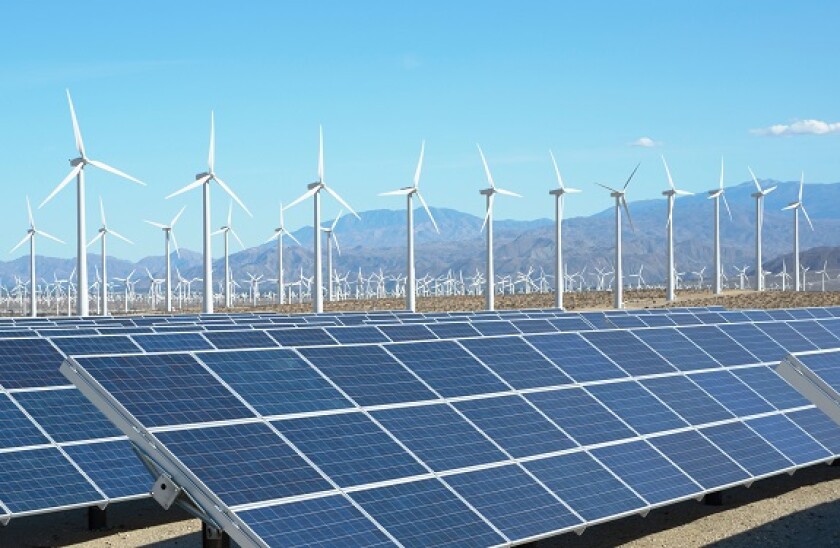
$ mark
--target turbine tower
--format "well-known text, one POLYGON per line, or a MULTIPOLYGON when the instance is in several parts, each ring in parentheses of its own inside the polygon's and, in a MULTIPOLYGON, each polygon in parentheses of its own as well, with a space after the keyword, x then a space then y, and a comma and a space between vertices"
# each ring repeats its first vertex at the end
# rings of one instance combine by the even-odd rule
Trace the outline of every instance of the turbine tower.
POLYGON ((757 191, 750 196, 756 199, 756 291, 764 291, 764 274, 762 258, 762 235, 764 207, 764 197, 775 190, 778 187, 774 186, 764 189, 762 188, 757 178, 750 167, 748 169, 756 187, 757 191))
POLYGON ((667 163, 663 154, 662 160, 668 180, 669 186, 667 190, 661 193, 667 197, 668 214, 666 226, 667 234, 667 268, 666 291, 666 298, 668 302, 673 302, 676 300, 675 289, 675 271, 674 250, 673 227, 673 212, 676 196, 686 196, 693 195, 693 193, 675 188, 675 186, 667 163))
POLYGON ((89 313, 88 277, 86 250, 85 203, 85 185, 84 170, 86 166, 90 165, 141 185, 146 186, 143 182, 125 173, 102 162, 87 157, 69 90, 66 91, 70 111, 78 157, 70 160, 72 168, 70 172, 53 190, 43 202, 39 205, 39 209, 47 203, 59 192, 75 178, 77 189, 77 306, 77 315, 86 317, 89 313))
POLYGON ((165 283, 166 287, 165 302, 166 312, 171 313, 173 309, 172 305, 171 264, 170 239, 174 247, 175 251, 178 257, 180 257, 179 249, 174 232, 174 227, 184 211, 186 207, 184 205, 168 225, 152 221, 146 220, 145 222, 150 225, 159 228, 164 232, 165 240, 165 283))
POLYGON ((322 188, 358 219, 360 219, 359 215, 333 190, 324 182, 324 169, 323 136, 322 127, 319 128, 318 180, 308 185, 305 193, 288 205, 285 209, 290 208, 312 196, 313 198, 314 222, 313 230, 314 262, 314 286, 311 290, 313 306, 313 312, 318 313, 323 313, 323 291, 321 245, 321 231, 320 192, 322 188))
POLYGON ((416 278, 414 254, 414 222, 413 199, 415 194, 429 217, 436 232, 441 233, 429 208, 419 191, 419 182, 424 156, 425 140, 421 144, 420 155, 413 181, 413 186, 404 187, 394 191, 381 193, 380 196, 388 196, 393 195, 406 196, 407 204, 407 262, 406 297, 406 309, 412 312, 416 311, 416 278))
POLYGON ((278 297, 280 305, 284 304, 285 300, 284 293, 284 280, 283 257, 283 240, 284 236, 288 236, 299 245, 301 244, 294 235, 285 228, 284 217, 284 210, 282 202, 280 205, 280 226, 274 230, 274 234, 268 239, 266 243, 277 240, 278 272, 277 282, 278 286, 278 297))
POLYGON ((214 170, 215 156, 215 141, 214 114, 211 110, 211 122, 210 141, 208 159, 208 171, 196 175, 196 180, 166 197, 168 199, 202 186, 203 192, 203 268, 204 272, 203 281, 203 303, 202 312, 208 314, 213 312, 212 258, 210 215, 210 182, 215 181, 249 216, 253 216, 248 209, 225 182, 217 176, 214 170))
POLYGON ((97 240, 101 240, 101 267, 102 277, 100 285, 100 290, 102 305, 102 316, 108 316, 108 288, 106 244, 107 235, 112 235, 128 243, 133 245, 133 242, 108 227, 106 220, 102 199, 100 196, 99 200, 100 210, 100 214, 102 225, 99 230, 97 235, 87 244, 89 246, 94 244, 97 240))
MULTIPOLYGON (((30 244, 30 285, 31 289, 30 294, 30 317, 37 317, 36 283, 35 252, 35 235, 41 235, 64 245, 63 241, 43 231, 36 228, 28 195, 26 198, 27 211, 29 223, 29 227, 23 239, 10 250, 10 254, 20 248, 28 239, 30 244)), ((68 291, 68 300, 69 298, 69 289, 68 291)))
POLYGON ((232 277, 230 272, 229 255, 229 235, 232 234, 239 244, 242 249, 245 249, 243 242, 235 231, 232 226, 232 210, 233 202, 229 204, 227 223, 218 230, 212 233, 212 235, 224 234, 224 241, 224 306, 229 309, 232 304, 231 291, 232 277))
POLYGON ((564 306, 563 300, 564 296, 564 290, 562 244, 562 223, 564 211, 564 195, 568 193, 577 193, 582 192, 577 189, 565 187, 556 162, 553 152, 549 150, 551 158, 558 184, 558 188, 552 190, 548 193, 555 197, 555 235, 556 241, 555 264, 555 308, 562 309, 564 306))
POLYGON ((615 199, 615 227, 616 233, 614 287, 614 306, 617 310, 623 308, 623 279, 622 256, 622 233, 621 212, 622 208, 625 210, 631 229, 634 229, 628 206, 626 200, 626 194, 627 188, 634 176, 640 164, 637 164, 626 181, 621 190, 615 189, 599 183, 595 183, 611 192, 610 196, 615 199))
POLYGON ((720 200, 722 199, 728 213, 731 222, 732 214, 725 196, 724 183, 724 161, 721 157, 721 167, 719 183, 719 188, 708 191, 708 199, 714 199, 714 279, 713 291, 716 296, 722 293, 722 271, 720 241, 720 200))
POLYGON ((480 190, 480 194, 486 196, 486 214, 480 230, 487 228, 487 257, 486 268, 487 272, 486 287, 486 310, 494 310, 495 306, 495 282, 494 265, 493 242, 493 217, 494 197, 496 194, 507 195, 515 197, 522 197, 519 194, 496 187, 486 160, 482 150, 478 144, 477 144, 489 185, 486 189, 480 190))
POLYGON ((800 283, 800 271, 799 267, 800 261, 799 230, 799 211, 801 210, 813 232, 814 228, 803 202, 804 176, 804 171, 801 176, 798 195, 798 199, 782 209, 787 210, 793 209, 794 215, 794 291, 802 291, 804 289, 800 283))

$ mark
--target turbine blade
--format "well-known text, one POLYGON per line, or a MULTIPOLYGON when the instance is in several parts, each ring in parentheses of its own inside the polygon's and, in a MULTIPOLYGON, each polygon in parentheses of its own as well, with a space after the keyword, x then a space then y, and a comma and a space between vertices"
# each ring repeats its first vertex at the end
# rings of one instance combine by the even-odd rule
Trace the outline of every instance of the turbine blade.
POLYGON ((288 209, 307 199, 315 194, 319 189, 319 187, 314 187, 309 189, 302 195, 284 207, 283 209, 288 209))
POLYGON ((214 174, 212 177, 222 188, 250 217, 253 217, 252 213, 248 209, 244 204, 226 183, 214 174))
POLYGON ((578 193, 582 192, 582 190, 568 187, 565 187, 564 189, 565 193, 578 193))
POLYGON ((349 204, 334 191, 328 186, 324 185, 324 189, 334 198, 345 208, 349 210, 356 218, 360 220, 360 216, 355 212, 349 204))
POLYGON ((623 190, 627 190, 626 189, 633 178, 638 169, 640 165, 640 161, 631 173, 627 180, 626 181, 623 187, 623 190))
POLYGON ((178 243, 173 230, 170 230, 169 232, 175 251, 178 258, 180 258, 180 251, 178 243))
POLYGON ((48 233, 41 230, 36 230, 35 232, 39 235, 43 236, 54 241, 58 243, 64 244, 66 243, 62 240, 48 233))
POLYGON ((780 209, 783 210, 788 210, 793 209, 800 205, 800 203, 798 202, 796 202, 782 208, 780 209))
POLYGON ((154 222, 155 221, 144 220, 144 222, 150 225, 160 229, 164 229, 168 228, 167 226, 160 223, 154 222))
POLYGON ((30 223, 30 228, 34 228, 34 220, 30 202, 29 197, 27 194, 26 199, 27 210, 29 225, 30 223))
POLYGON ((629 223, 633 232, 635 233, 635 230, 631 215, 630 216, 630 211, 626 200, 624 196, 622 194, 621 198, 621 202, 622 206, 624 209, 629 223))
POLYGON ((341 255, 341 251, 338 240, 337 236, 333 233, 329 234, 333 240, 334 243, 337 251, 339 255, 341 255))
POLYGON ((227 228, 221 228, 211 233, 211 237, 212 236, 224 233, 226 229, 227 228))
POLYGON ((496 188, 488 165, 486 159, 480 146, 477 143, 477 147, 480 154, 485 172, 489 183, 491 188, 496 188))
POLYGON ((242 249, 244 250, 245 248, 244 244, 236 232, 233 228, 230 228, 229 230, 239 244, 242 249))
POLYGON ((733 220, 731 210, 727 200, 726 197, 725 193, 722 193, 721 195, 729 217, 731 222, 733 220))
POLYGON ((101 196, 99 197, 100 215, 101 221, 103 226, 107 226, 105 212, 102 198, 101 196))
POLYGON ((31 234, 27 232, 27 233, 20 242, 13 247, 9 252, 9 254, 13 253, 15 251, 23 245, 31 236, 31 234))
POLYGON ((169 199, 173 197, 189 191, 200 186, 205 183, 212 177, 208 174, 205 175, 182 188, 172 193, 165 198, 169 199))
POLYGON ((83 163, 80 163, 73 167, 73 168, 70 172, 53 190, 42 202, 39 206, 39 210, 47 203, 70 182, 70 181, 77 176, 82 169, 84 165, 83 163))
POLYGON ((669 185, 672 190, 675 190, 675 186, 673 182, 669 167, 664 156, 665 155, 661 155, 662 160, 666 173, 668 180, 669 185))
POLYGON ((768 188, 764 190, 764 194, 765 196, 770 193, 776 190, 777 189, 777 185, 775 185, 773 186, 768 188))
POLYGON ((675 194, 681 196, 690 196, 695 194, 693 192, 676 189, 675 190, 675 194))
POLYGON ((343 213, 343 210, 340 210, 333 222, 331 226, 330 231, 334 231, 335 228, 341 217, 343 213))
POLYGON ((673 208, 674 200, 672 199, 668 199, 668 214, 667 218, 666 227, 667 227, 671 226, 673 213, 673 208))
POLYGON ((488 198, 488 202, 487 209, 483 222, 481 226, 480 232, 483 232, 484 229, 490 217, 491 217, 494 203, 494 195, 490 194, 488 198))
POLYGON ((757 178, 754 173, 752 169, 748 165, 748 169, 751 176, 758 192, 762 192, 762 189, 759 183, 757 178))
POLYGON ((565 190, 564 184, 553 152, 550 148, 549 151, 553 166, 556 176, 559 188, 565 190))
POLYGON ((98 168, 116 175, 136 183, 142 186, 147 186, 143 182, 125 173, 102 162, 95 160, 90 160, 87 162, 98 168))
POLYGON ((814 231, 814 227, 805 207, 802 204, 801 209, 812 231, 814 231))
POLYGON ((399 189, 397 190, 380 193, 377 195, 382 196, 400 196, 398 195, 404 196, 409 194, 415 191, 415 188, 408 187, 408 188, 399 189))
POLYGON ((107 233, 116 237, 128 243, 133 245, 135 243, 124 236, 112 230, 108 229, 107 233))
POLYGON ((417 191, 417 196, 425 210, 431 221, 437 233, 440 234, 439 228, 426 202, 423 198, 421 194, 417 191))
POLYGON ((232 209, 233 203, 231 200, 229 203, 229 207, 227 219, 227 226, 230 227, 232 226, 232 209))
POLYGON ((104 233, 102 232, 98 232, 96 236, 88 243, 86 247, 90 247, 92 245, 102 237, 104 233))
POLYGON ((186 207, 187 206, 183 206, 179 212, 177 214, 172 220, 169 226, 173 228, 183 213, 186 207))
POLYGON ((425 141, 424 139, 421 144, 421 149, 419 158, 418 162, 413 181, 414 183, 414 189, 418 188, 422 167, 424 157, 425 141))
POLYGON ((275 231, 265 242, 265 243, 269 243, 279 238, 279 237, 282 233, 282 231, 280 230, 275 230, 275 231))
POLYGON ((496 192, 500 194, 516 197, 522 197, 521 195, 511 191, 506 190, 499 188, 495 188, 496 192))
POLYGON ((609 187, 600 183, 594 183, 597 185, 612 192, 621 192, 611 187, 609 187))
POLYGON ((76 147, 81 157, 85 158, 85 153, 84 146, 81 134, 74 107, 69 90, 67 88, 66 93, 70 110, 76 147))
POLYGON ((284 228, 284 233, 300 246, 302 245, 300 242, 291 232, 285 231, 285 229, 284 228))

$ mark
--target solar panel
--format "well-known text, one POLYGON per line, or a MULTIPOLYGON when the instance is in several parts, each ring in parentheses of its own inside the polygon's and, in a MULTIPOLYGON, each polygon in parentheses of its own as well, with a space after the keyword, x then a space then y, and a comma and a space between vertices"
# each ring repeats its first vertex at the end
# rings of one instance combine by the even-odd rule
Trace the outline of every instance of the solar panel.
POLYGON ((267 330, 266 332, 281 345, 289 347, 306 346, 313 346, 334 345, 339 343, 322 328, 297 328, 295 329, 277 329, 267 330))
POLYGON ((820 444, 795 424, 783 415, 772 415, 747 421, 748 425, 768 441, 792 461, 798 465, 829 459, 833 456, 820 444))
POLYGON ((576 388, 532 393, 527 395, 527 399, 533 403, 568 434, 580 443, 585 445, 596 444, 635 436, 635 433, 631 430, 606 408, 582 389, 576 388))
POLYGON ((189 332, 180 333, 144 335, 132 335, 132 339, 146 352, 170 352, 188 350, 201 350, 212 349, 213 347, 201 334, 189 332))
POLYGON ((121 432, 97 410, 95 406, 76 389, 62 389, 58 390, 23 392, 16 392, 13 396, 32 418, 56 441, 63 442, 115 437, 121 437, 121 432))
POLYGON ((472 324, 474 329, 478 331, 482 335, 500 335, 517 334, 521 332, 514 327, 512 323, 506 320, 499 320, 495 321, 477 321, 472 324))
POLYGON ((124 439, 120 440, 70 445, 63 447, 68 455, 96 484, 103 493, 110 499, 122 499, 143 497, 148 495, 152 481, 150 474, 133 449, 130 442, 124 439))
POLYGON ((678 331, 674 329, 638 329, 632 333, 678 369, 682 371, 700 370, 721 367, 718 363, 678 331))
POLYGON ((267 348, 273 348, 277 346, 277 342, 262 331, 246 330, 248 331, 209 331, 204 333, 204 337, 210 341, 216 348, 221 349, 267 348))
POLYGON ((622 370, 613 362, 585 340, 579 334, 570 333, 566 334, 558 334, 534 336, 527 337, 526 340, 570 377, 578 382, 612 379, 626 377, 627 373, 622 370))
POLYGON ((55 366, 63 361, 63 357, 46 339, 5 339, 0 341, 0 385, 7 389, 64 385, 68 382, 58 371, 55 366))
POLYGON ((380 325, 379 330, 383 333, 392 341, 415 341, 436 339, 436 336, 424 325, 415 324, 417 325, 380 325))
POLYGON ((65 355, 81 355, 104 354, 127 353, 135 353, 139 351, 138 346, 132 342, 132 340, 126 336, 120 335, 113 336, 83 337, 69 337, 53 338, 52 341, 65 355))
POLYGON ((722 332, 717 326, 699 326, 682 328, 678 330, 723 366, 731 366, 753 364, 759 360, 751 354, 736 342, 727 336, 719 336, 722 332))
POLYGON ((769 367, 751 367, 753 368, 737 369, 732 371, 732 373, 757 392, 772 405, 778 409, 789 409, 809 405, 809 402, 769 367))
MULTIPOLYGON (((779 323, 763 323, 757 324, 757 327, 766 333, 783 347, 788 352, 797 352, 813 350, 818 348, 795 330, 785 323, 777 322, 779 323)), ((779 356, 776 361, 781 360, 783 356, 779 356)))
POLYGON ((747 480, 750 476, 744 469, 699 433, 695 431, 685 431, 649 439, 650 443, 695 480, 706 490, 712 490, 747 480))
POLYGON ((693 374, 689 378, 728 409, 738 416, 749 416, 773 411, 774 409, 767 401, 751 388, 742 382, 731 371, 714 371, 710 372, 693 374))
POLYGON ((375 326, 356 326, 352 327, 345 327, 325 328, 326 331, 341 344, 368 343, 375 343, 388 342, 389 339, 375 326))
POLYGON ((590 393, 640 434, 648 434, 660 431, 682 428, 689 426, 686 422, 667 407, 640 384, 634 381, 594 385, 587 388, 590 393))
POLYGON ((829 349, 840 348, 840 340, 834 335, 815 321, 800 321, 787 324, 797 332, 805 337, 820 349, 829 349))
POLYGON ((840 454, 840 431, 837 427, 837 424, 830 419, 828 415, 816 408, 811 408, 790 412, 786 416, 835 455, 840 454))
POLYGON ((687 377, 670 377, 654 378, 641 381, 643 385, 690 423, 694 425, 730 419, 735 416, 706 393, 687 377))
POLYGON ((702 434, 742 466, 749 473, 754 476, 760 476, 773 473, 777 473, 781 470, 793 467, 794 463, 786 457, 746 425, 739 422, 734 422, 701 429, 702 434))
POLYGON ((586 339, 629 373, 635 376, 675 372, 674 367, 667 362, 638 339, 632 333, 625 331, 603 331, 601 332, 588 332, 583 335, 586 339))
POLYGON ((505 337, 503 338, 490 338, 466 339, 461 341, 462 345, 514 388, 524 389, 542 386, 558 386, 574 382, 552 363, 535 351, 534 348, 518 337, 505 337))
POLYGON ((443 339, 447 339, 467 337, 478 336, 479 334, 468 322, 450 322, 448 323, 428 324, 428 328, 439 338, 443 339))
POLYGON ((0 394, 0 430, 3 434, 0 438, 0 449, 4 448, 19 447, 34 445, 46 444, 50 442, 38 429, 32 421, 4 394, 0 394))

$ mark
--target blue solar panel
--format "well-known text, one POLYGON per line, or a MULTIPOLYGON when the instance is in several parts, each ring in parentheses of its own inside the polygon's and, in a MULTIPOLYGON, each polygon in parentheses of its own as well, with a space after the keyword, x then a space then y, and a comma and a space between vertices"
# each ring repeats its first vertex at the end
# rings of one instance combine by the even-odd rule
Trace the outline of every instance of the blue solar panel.
POLYGON ((789 320, 794 318, 790 313, 785 310, 781 309, 769 309, 764 311, 771 319, 776 320, 789 320))
POLYGON ((643 509, 648 505, 630 489, 588 454, 581 451, 550 458, 528 462, 524 466, 587 521, 623 514, 643 509))
POLYGON ((389 339, 375 326, 355 326, 351 327, 345 327, 325 328, 340 344, 377 343, 389 342, 389 339))
POLYGON ((97 378, 98 382, 131 413, 148 427, 253 417, 252 413, 231 393, 189 355, 179 354, 164 355, 140 355, 117 357, 94 357, 77 359, 81 366, 97 378), (127 369, 132 371, 131 375, 124 374, 127 369))
POLYGON ((784 358, 788 353, 783 347, 753 324, 729 324, 731 325, 720 326, 720 329, 748 350, 761 361, 772 362, 777 362, 784 358))
POLYGON ((767 321, 775 319, 765 310, 746 310, 741 312, 750 319, 750 321, 767 321))
POLYGON ((127 440, 112 441, 68 446, 64 449, 69 455, 109 498, 133 497, 148 494, 155 479, 140 460, 127 440))
POLYGON ((646 500, 652 504, 657 504, 667 501, 696 495, 702 488, 642 439, 630 442, 598 448, 592 451, 592 455, 624 481, 646 500))
POLYGON ((539 484, 516 464, 448 476, 444 480, 452 487, 472 506, 510 539, 524 539, 548 532, 572 528, 581 524, 581 520, 553 495, 539 484))
MULTIPOLYGON (((778 322, 776 323, 762 323, 756 325, 789 352, 797 352, 813 350, 818 348, 786 323, 778 322)), ((785 356, 781 356, 775 361, 779 361, 785 356)))
POLYGON ((421 382, 381 348, 373 346, 306 348, 300 350, 305 357, 328 376, 353 399, 361 405, 367 406, 410 401, 438 399, 436 395, 427 388, 421 382))
POLYGON ((436 339, 436 336, 424 325, 414 324, 412 325, 380 325, 379 330, 387 336, 392 341, 415 341, 436 339))
POLYGON ((774 409, 768 402, 753 390, 742 382, 729 371, 716 371, 698 374, 692 374, 690 378, 719 402, 738 416, 746 416, 773 411, 774 409))
POLYGON ((788 413, 788 418, 813 437, 830 451, 836 455, 840 455, 840 426, 832 420, 824 413, 820 410, 816 408, 812 408, 788 413))
POLYGON ((792 462, 743 423, 739 422, 733 422, 702 429, 701 432, 712 442, 754 476, 776 473, 793 466, 792 462))
POLYGON ((638 316, 632 315, 614 315, 607 318, 608 322, 617 328, 626 329, 644 327, 648 326, 643 319, 638 316))
POLYGON ((0 433, 0 448, 20 447, 33 445, 46 444, 49 442, 32 422, 5 394, 0 394, 0 433))
POLYGON ((388 430, 422 461, 435 470, 455 469, 508 459, 489 440, 446 404, 439 404, 407 408, 389 409, 372 413, 373 417, 388 430))
POLYGON ((339 344, 322 328, 290 328, 288 329, 279 329, 265 330, 269 335, 277 341, 280 345, 289 347, 306 346, 322 346, 339 344))
POLYGON ((699 326, 687 328, 680 328, 679 331, 716 360, 724 366, 744 365, 757 363, 759 360, 725 334, 716 326, 699 326))
POLYGON ((612 379, 624 377, 628 375, 595 348, 577 334, 569 333, 562 334, 530 336, 525 339, 564 371, 568 375, 578 382, 612 379))
POLYGON ((389 351, 408 368, 420 377, 439 393, 445 397, 453 397, 507 391, 511 388, 505 384, 494 374, 470 355, 454 341, 433 341, 388 346, 389 351))
POLYGON ((604 331, 584 333, 583 336, 631 375, 645 375, 675 372, 674 367, 663 359, 635 337, 629 331, 604 331))
POLYGON ((792 317, 796 319, 812 319, 815 317, 809 309, 803 309, 786 309, 786 312, 792 317))
POLYGON ((834 335, 815 321, 802 321, 798 322, 792 322, 788 325, 805 337, 820 349, 829 349, 840 348, 840 340, 834 335))
POLYGON ((199 359, 205 363, 262 415, 278 415, 352 407, 352 404, 292 350, 260 350, 258 351, 220 352, 209 352, 198 354, 199 359))
POLYGON ((372 483, 427 473, 427 470, 377 425, 362 413, 345 413, 323 416, 273 422, 274 426, 284 434, 290 442, 309 458, 341 487, 372 483))
POLYGON ((470 400, 456 403, 455 407, 511 455, 518 458, 533 455, 569 449, 577 445, 520 396, 507 396, 470 400))
POLYGON ((2 485, 3 503, 14 513, 28 512, 74 505, 89 504, 98 501, 103 501, 105 497, 99 493, 69 461, 54 447, 14 452, 0 453, 0 485, 2 485))
POLYGON ((751 420, 746 423, 793 462, 800 465, 831 458, 832 454, 823 447, 784 415, 773 415, 751 420))
POLYGON ((779 409, 786 409, 810 405, 809 401, 800 394, 769 367, 762 366, 735 370, 731 371, 746 384, 758 393, 772 405, 779 409))
POLYGON ((659 431, 676 429, 689 426, 684 420, 670 410, 639 384, 634 381, 594 385, 587 388, 589 392, 593 395, 640 434, 647 434, 659 431))
POLYGON ((839 338, 840 338, 840 319, 833 319, 829 320, 818 320, 817 323, 828 331, 832 334, 839 338))
POLYGON ((696 425, 733 418, 733 414, 717 402, 686 377, 667 377, 643 380, 642 384, 649 389, 658 397, 690 423, 696 425))
POLYGON ((288 497, 332 489, 330 484, 325 480, 266 425, 261 423, 248 423, 207 428, 158 432, 154 435, 186 466, 227 505, 236 505, 288 497))
POLYGON ((668 314, 651 314, 644 316, 643 321, 645 324, 651 327, 669 327, 677 325, 668 314))
POLYGON ((72 337, 54 338, 53 343, 66 355, 104 354, 127 353, 136 353, 141 350, 126 336, 117 335, 113 336, 72 337))
POLYGON ((521 320, 512 320, 511 322, 517 329, 523 333, 533 334, 540 333, 553 333, 557 332, 555 327, 545 319, 523 319, 521 320))
POLYGON ((460 342, 465 347, 512 386, 517 389, 522 389, 569 384, 574 382, 553 364, 540 355, 530 346, 519 337, 504 337, 500 338, 466 339, 460 342))
POLYGON ((501 544, 505 541, 472 510, 436 479, 407 483, 352 493, 351 497, 359 503, 366 511, 404 546, 428 547, 433 546, 485 546, 501 544))
POLYGON ((29 338, 31 339, 6 339, 0 340, 0 385, 8 389, 19 388, 68 385, 68 382, 58 370, 63 360, 63 356, 45 339, 29 338))
POLYGON ((632 437, 636 435, 607 409, 583 390, 577 389, 556 390, 533 393, 526 396, 533 403, 570 436, 582 445, 596 444, 619 439, 632 437))
POLYGON ((696 431, 686 431, 654 438, 649 440, 655 447, 691 477, 707 490, 712 490, 723 486, 745 481, 751 477, 726 455, 696 431))
POLYGON ((479 321, 473 322, 473 328, 477 330, 482 335, 488 336, 497 335, 519 334, 521 332, 513 326, 513 324, 506 320, 497 320, 495 321, 479 321))
POLYGON ((562 318, 549 319, 548 321, 554 326, 556 330, 561 332, 576 331, 582 331, 591 329, 594 327, 582 317, 564 317, 562 318))
POLYGON ((17 392, 13 396, 55 441, 63 442, 122 436, 121 432, 86 398, 76 389, 60 389, 56 390, 25 392, 17 392))
POLYGON ((393 546, 393 542, 381 531, 350 502, 344 496, 335 495, 326 497, 311 499, 285 504, 252 509, 237 512, 238 517, 243 521, 261 538, 271 546, 277 546, 306 548, 314 546, 393 546))
POLYGON ((478 336, 479 334, 471 325, 470 323, 464 322, 447 322, 449 323, 429 324, 428 327, 437 337, 444 339, 460 338, 478 336))
POLYGON ((136 335, 132 337, 139 346, 144 350, 148 352, 166 352, 196 350, 206 350, 214 348, 200 333, 172 333, 170 334, 136 335))
POLYGON ((277 346, 277 343, 263 331, 244 330, 238 331, 216 331, 203 333, 204 335, 217 349, 234 349, 257 348, 273 348, 277 346))
POLYGON ((690 371, 717 368, 721 367, 718 363, 678 331, 674 329, 640 329, 632 333, 666 359, 677 368, 683 371, 690 371))

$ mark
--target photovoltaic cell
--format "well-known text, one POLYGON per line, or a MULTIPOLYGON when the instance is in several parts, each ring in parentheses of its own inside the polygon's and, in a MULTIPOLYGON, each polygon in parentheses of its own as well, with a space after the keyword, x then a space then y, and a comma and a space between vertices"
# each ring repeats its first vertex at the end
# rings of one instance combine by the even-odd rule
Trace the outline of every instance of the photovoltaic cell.
POLYGON ((702 429, 702 433, 729 456, 737 462, 751 474, 755 476, 779 472, 793 466, 793 463, 742 422, 733 422, 702 429))
POLYGON ((266 425, 261 423, 248 423, 207 428, 158 432, 154 434, 172 453, 229 506, 282 498, 332 489, 330 484, 325 480, 266 425))
POLYGON ((478 336, 479 334, 469 323, 465 322, 446 322, 448 323, 430 324, 428 325, 429 329, 438 337, 442 339, 447 339, 478 336))
POLYGON ((688 425, 683 419, 670 410, 639 384, 634 381, 601 384, 591 386, 586 389, 640 434, 647 434, 659 431, 682 428, 688 425))
POLYGON ((519 337, 506 337, 502 338, 467 339, 460 342, 465 347, 512 386, 517 389, 522 389, 569 384, 574 382, 552 363, 544 358, 519 337))
POLYGON ((840 347, 840 339, 839 339, 815 321, 802 321, 798 322, 792 322, 788 325, 821 349, 832 349, 840 347))
POLYGON ((148 494, 155 479, 137 456, 128 440, 111 441, 69 446, 64 448, 68 454, 99 487, 109 498, 133 497, 148 494))
POLYGON ((0 448, 22 447, 27 446, 45 444, 50 443, 47 439, 30 420, 5 394, 0 394, 0 433, 0 448))
POLYGON ((518 334, 521 332, 513 326, 509 321, 503 320, 498 320, 494 321, 479 321, 473 322, 473 328, 477 330, 482 335, 488 336, 491 335, 499 335, 518 334))
MULTIPOLYGON (((816 346, 787 324, 782 322, 766 323, 757 324, 757 327, 763 331, 781 345, 788 352, 799 352, 803 351, 816 350, 816 346)), ((785 356, 781 356, 775 361, 779 361, 785 356)))
POLYGON ((552 531, 572 528, 581 524, 581 520, 556 498, 517 465, 509 465, 449 476, 444 480, 466 500, 510 539, 524 539, 552 531))
POLYGON ((113 437, 118 437, 123 434, 78 390, 74 388, 43 391, 17 392, 13 396, 55 441, 64 442, 113 437))
POLYGON ((719 364, 678 331, 674 329, 639 329, 632 333, 661 355, 677 368, 683 371, 689 371, 719 368, 719 364))
POLYGON ((830 419, 827 415, 817 408, 812 408, 788 413, 787 417, 813 437, 835 455, 840 455, 840 430, 835 422, 830 419))
POLYGON ((696 326, 698 327, 680 328, 679 331, 717 361, 725 366, 731 366, 753 364, 760 361, 741 346, 727 336, 716 326, 696 326))
POLYGON ((535 347, 569 376, 578 382, 582 382, 620 378, 628 376, 610 360, 576 333, 530 336, 525 339, 535 347))
POLYGON ((748 350, 761 361, 768 362, 778 362, 786 356, 788 352, 774 340, 754 324, 731 324, 724 326, 720 326, 720 329, 748 350))
POLYGON ((772 405, 779 409, 786 409, 810 405, 810 402, 806 399, 769 367, 765 366, 754 367, 732 370, 732 373, 757 392, 772 405))
POLYGON ((74 355, 82 355, 126 353, 136 353, 141 350, 126 336, 115 335, 115 336, 66 337, 53 339, 53 343, 67 356, 74 355))
POLYGON ((387 336, 392 341, 415 341, 436 339, 436 336, 424 325, 414 324, 412 325, 380 325, 379 330, 387 336))
POLYGON ((800 465, 830 458, 831 454, 795 424, 783 415, 773 415, 751 420, 746 423, 793 462, 800 465))
POLYGON ((716 371, 689 375, 691 379, 725 407, 738 416, 746 416, 774 411, 774 409, 767 401, 736 377, 729 371, 716 371))
POLYGON ((584 333, 583 336, 631 375, 644 375, 675 372, 675 368, 627 331, 601 331, 584 333))
POLYGON ((582 445, 597 444, 624 438, 636 437, 635 433, 626 426, 606 408, 582 389, 575 389, 555 390, 528 394, 526 397, 575 440, 582 445))
POLYGON ((203 334, 216 348, 221 349, 267 348, 273 348, 277 346, 277 343, 263 331, 249 330, 240 330, 238 331, 209 331, 203 334))
POLYGON ((390 341, 376 326, 355 326, 351 327, 345 327, 325 328, 340 344, 377 343, 388 342, 390 341))
POLYGON ((658 449, 673 462, 707 490, 710 490, 727 485, 749 480, 750 476, 733 461, 705 438, 695 431, 686 431, 649 439, 650 443, 658 449))
POLYGON ((59 367, 63 361, 63 357, 46 339, 0 339, 0 384, 7 389, 66 385, 69 383, 59 371, 59 367))
POLYGON ((149 335, 133 335, 132 337, 137 344, 147 352, 166 352, 198 350, 206 350, 214 348, 200 333, 184 332, 186 333, 165 333, 149 335))
POLYGON ((336 340, 329 335, 323 328, 318 327, 316 328, 295 328, 266 330, 267 333, 281 345, 286 347, 309 346, 319 346, 334 345, 338 344, 336 340))
POLYGON ((735 416, 722 406, 687 378, 681 377, 665 377, 645 380, 641 383, 650 390, 670 407, 691 424, 695 425, 729 419, 735 416))
POLYGON ((517 329, 523 333, 533 334, 540 333, 554 333, 557 331, 553 325, 544 319, 522 319, 520 320, 512 320, 511 322, 517 329))
POLYGON ((576 331, 580 331, 592 329, 593 326, 588 323, 583 317, 567 317, 563 318, 557 318, 548 320, 556 329, 556 330, 561 332, 576 331))

